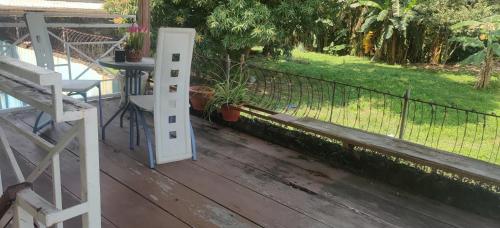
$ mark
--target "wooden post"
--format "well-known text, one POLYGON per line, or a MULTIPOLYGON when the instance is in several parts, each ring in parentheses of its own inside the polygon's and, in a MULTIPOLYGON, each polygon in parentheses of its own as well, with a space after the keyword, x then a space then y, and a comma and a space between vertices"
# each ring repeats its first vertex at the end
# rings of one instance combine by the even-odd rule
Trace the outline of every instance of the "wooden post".
POLYGON ((34 228, 34 220, 32 215, 31 215, 25 210, 20 206, 16 202, 14 205, 14 210, 13 227, 16 228, 34 228))
POLYGON ((81 188, 81 202, 87 202, 88 208, 88 213, 83 215, 82 223, 82 227, 87 228, 101 227, 100 192, 99 154, 99 150, 98 137, 96 133, 98 130, 97 112, 96 108, 84 110, 84 118, 80 120, 81 126, 78 135, 80 162, 81 188))
POLYGON ((404 96, 403 110, 402 110, 399 135, 399 139, 403 139, 404 135, 405 127, 408 113, 409 105, 410 89, 407 89, 404 96))
MULTIPOLYGON (((52 176, 53 196, 53 202, 56 208, 60 210, 64 209, 63 208, 62 201, 62 191, 61 176, 60 163, 60 159, 59 154, 55 154, 52 158, 52 176)), ((63 224, 62 222, 53 226, 53 228, 63 228, 63 224)))
POLYGON ((138 3, 137 20, 138 24, 142 27, 147 27, 148 29, 148 34, 147 32, 144 40, 143 53, 144 56, 150 56, 151 42, 150 29, 151 31, 150 22, 150 5, 149 0, 139 0, 138 3))

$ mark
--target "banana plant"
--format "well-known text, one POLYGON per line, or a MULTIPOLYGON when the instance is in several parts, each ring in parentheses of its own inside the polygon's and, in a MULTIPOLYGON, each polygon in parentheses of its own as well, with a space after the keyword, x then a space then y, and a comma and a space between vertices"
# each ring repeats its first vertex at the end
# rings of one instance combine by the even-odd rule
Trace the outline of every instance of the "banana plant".
POLYGON ((363 7, 367 7, 371 9, 368 14, 365 21, 358 32, 367 32, 371 30, 379 30, 378 40, 376 46, 376 51, 374 59, 378 59, 382 53, 381 53, 384 43, 395 35, 395 31, 402 35, 406 43, 406 30, 410 21, 414 16, 412 9, 418 2, 418 0, 409 0, 403 1, 403 5, 399 0, 386 0, 380 1, 360 0, 350 5, 352 8, 363 7))
POLYGON ((480 89, 487 87, 490 81, 494 58, 500 57, 500 15, 494 15, 477 21, 471 20, 458 23, 452 26, 451 27, 455 34, 449 41, 460 43, 463 49, 470 48, 475 48, 480 50, 460 62, 466 64, 480 65, 481 69, 479 73, 475 88, 480 89))

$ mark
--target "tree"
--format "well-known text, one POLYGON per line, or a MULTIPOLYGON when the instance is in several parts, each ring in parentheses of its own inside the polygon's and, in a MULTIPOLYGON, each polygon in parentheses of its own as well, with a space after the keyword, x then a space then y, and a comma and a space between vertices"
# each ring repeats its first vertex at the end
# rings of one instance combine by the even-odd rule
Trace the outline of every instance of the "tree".
MULTIPOLYGON (((210 32, 207 23, 207 18, 219 4, 219 0, 152 0, 151 14, 152 20, 152 28, 153 40, 156 40, 156 33, 159 27, 165 26, 176 27, 188 27, 196 29, 196 52, 205 55, 215 55, 220 54, 219 50, 223 49, 219 40, 214 38, 210 32)), ((153 42, 154 45, 157 42, 153 42)))
POLYGON ((388 59, 390 63, 400 62, 404 59, 397 59, 396 57, 398 44, 398 40, 402 40, 404 42, 399 42, 400 45, 406 45, 406 30, 409 23, 412 19, 414 15, 412 9, 416 5, 417 1, 415 0, 409 0, 403 1, 403 5, 399 0, 385 0, 381 2, 360 0, 357 2, 350 5, 354 8, 361 7, 366 7, 371 9, 359 31, 360 32, 367 32, 374 30, 378 31, 378 41, 376 45, 376 50, 373 60, 380 60, 384 54, 389 57, 388 59), (383 52, 388 50, 392 51, 389 55, 383 52), (391 47, 387 46, 388 41, 392 43, 391 47))
POLYGON ((105 10, 110 13, 121 15, 132 15, 137 13, 137 0, 105 0, 104 7, 105 10))
POLYGON ((248 55, 251 48, 257 45, 265 45, 270 42, 275 38, 276 32, 274 25, 270 22, 271 14, 270 10, 264 5, 257 1, 253 0, 229 0, 229 1, 216 7, 207 19, 208 28, 213 36, 221 40, 223 46, 229 51, 236 51, 243 52, 248 55))
POLYGON ((477 21, 471 20, 458 23, 451 27, 457 35, 451 38, 452 41, 461 43, 462 47, 465 49, 469 47, 479 49, 479 50, 461 62, 465 64, 472 64, 481 65, 481 69, 479 73, 475 88, 480 89, 487 87, 491 78, 491 73, 493 66, 494 57, 500 57, 500 15, 495 15, 477 21))
POLYGON ((417 13, 418 20, 420 20, 425 32, 421 35, 425 36, 424 45, 424 52, 428 54, 425 60, 433 64, 438 64, 448 59, 452 53, 455 45, 449 38, 453 32, 451 26, 462 21, 472 20, 476 20, 493 15, 494 11, 493 4, 494 1, 486 0, 420 0, 419 4, 414 8, 417 13))

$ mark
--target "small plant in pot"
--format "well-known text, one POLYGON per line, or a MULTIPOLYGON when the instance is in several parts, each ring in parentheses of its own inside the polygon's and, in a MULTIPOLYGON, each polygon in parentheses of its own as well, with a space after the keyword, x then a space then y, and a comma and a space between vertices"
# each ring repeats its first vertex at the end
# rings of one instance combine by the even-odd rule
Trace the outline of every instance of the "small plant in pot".
POLYGON ((214 94, 211 100, 209 101, 205 110, 208 115, 216 111, 220 112, 224 120, 230 122, 234 122, 238 121, 240 117, 240 113, 239 106, 245 103, 247 96, 248 91, 247 84, 247 79, 242 71, 239 71, 231 76, 228 72, 224 80, 218 82, 213 86, 214 94))
POLYGON ((206 107, 208 102, 213 98, 214 93, 214 89, 208 86, 202 85, 198 85, 200 86, 190 86, 190 92, 189 90, 191 104, 193 109, 199 111, 204 111, 206 107))
POLYGON ((139 62, 141 61, 143 56, 142 51, 144 44, 145 35, 147 32, 147 28, 145 27, 140 27, 135 23, 129 28, 128 33, 128 38, 125 44, 125 50, 126 60, 130 62, 139 62))

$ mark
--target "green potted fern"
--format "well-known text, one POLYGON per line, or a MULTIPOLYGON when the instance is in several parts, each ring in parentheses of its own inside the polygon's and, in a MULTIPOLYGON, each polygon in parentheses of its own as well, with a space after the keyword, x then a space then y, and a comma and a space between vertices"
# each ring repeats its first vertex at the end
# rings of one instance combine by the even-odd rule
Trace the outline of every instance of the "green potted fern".
POLYGON ((240 68, 236 73, 231 74, 229 69, 226 73, 225 77, 215 81, 217 82, 213 86, 214 95, 211 99, 207 104, 205 111, 208 115, 216 111, 220 112, 224 120, 230 122, 235 122, 239 120, 240 116, 240 111, 239 107, 244 104, 247 98, 248 89, 247 86, 247 78, 242 69, 240 68))

